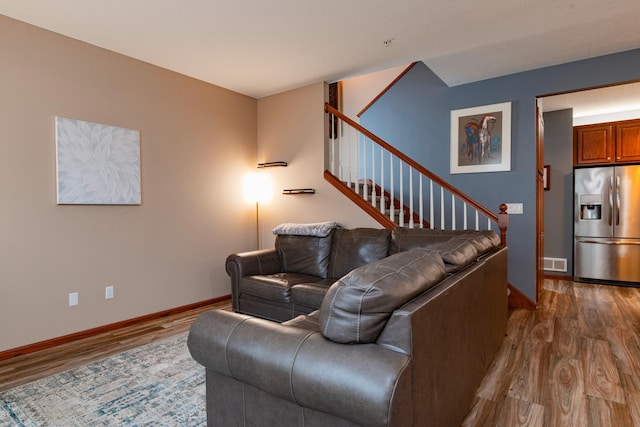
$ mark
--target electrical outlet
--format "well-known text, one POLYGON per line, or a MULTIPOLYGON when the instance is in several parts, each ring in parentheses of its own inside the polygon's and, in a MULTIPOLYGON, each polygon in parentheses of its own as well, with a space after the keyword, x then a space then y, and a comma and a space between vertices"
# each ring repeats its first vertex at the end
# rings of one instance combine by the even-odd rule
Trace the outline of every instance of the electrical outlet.
POLYGON ((68 303, 69 307, 78 305, 79 301, 78 294, 77 292, 72 292, 74 293, 69 293, 68 303))
POLYGON ((523 203, 507 203, 507 213, 510 214, 523 214, 523 203))
POLYGON ((105 299, 110 299, 114 298, 114 287, 112 286, 108 286, 106 287, 105 288, 105 299))

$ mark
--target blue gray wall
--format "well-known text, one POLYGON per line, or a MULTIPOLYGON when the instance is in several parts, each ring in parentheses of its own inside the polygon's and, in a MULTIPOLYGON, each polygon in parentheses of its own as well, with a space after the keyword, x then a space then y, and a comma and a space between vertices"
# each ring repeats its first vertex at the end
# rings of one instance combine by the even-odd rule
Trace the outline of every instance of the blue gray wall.
POLYGON ((496 211, 500 203, 524 203, 524 215, 511 215, 508 242, 510 252, 508 280, 530 298, 535 299, 535 170, 536 148, 535 133, 536 117, 535 113, 536 97, 550 94, 583 89, 640 79, 640 49, 506 76, 449 88, 423 63, 417 64, 359 118, 363 125, 487 207, 496 211), (457 109, 512 101, 512 155, 510 172, 502 172, 449 175, 449 145, 450 111, 457 109))
POLYGON ((544 192, 544 224, 545 230, 544 257, 563 258, 567 259, 567 272, 561 272, 549 271, 548 274, 573 275, 573 149, 573 109, 544 113, 544 164, 550 166, 550 189, 544 192))

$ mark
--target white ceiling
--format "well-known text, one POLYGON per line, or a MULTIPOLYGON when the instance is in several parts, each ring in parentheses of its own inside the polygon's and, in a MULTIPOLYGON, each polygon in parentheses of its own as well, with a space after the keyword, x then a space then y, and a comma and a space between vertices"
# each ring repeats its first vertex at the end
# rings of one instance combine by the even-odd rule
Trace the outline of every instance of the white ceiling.
POLYGON ((627 84, 588 90, 565 94, 552 96, 543 98, 543 111, 547 112, 573 108, 573 119, 580 118, 588 121, 590 117, 594 117, 597 122, 599 117, 604 117, 616 113, 629 112, 635 117, 639 117, 640 111, 640 83, 631 83, 627 84))
POLYGON ((417 0, 388 1, 378 0, 262 0, 0 0, 0 13, 53 31, 257 98, 319 81, 333 81, 422 60, 448 85, 455 85, 640 47, 640 0, 493 0, 473 1, 417 0))

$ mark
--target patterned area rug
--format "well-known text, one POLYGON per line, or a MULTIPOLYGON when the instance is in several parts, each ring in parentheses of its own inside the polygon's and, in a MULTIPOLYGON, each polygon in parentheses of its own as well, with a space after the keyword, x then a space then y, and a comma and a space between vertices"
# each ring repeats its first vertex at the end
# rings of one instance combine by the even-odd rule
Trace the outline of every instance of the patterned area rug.
POLYGON ((99 361, 26 384, 0 393, 0 426, 30 427, 35 426, 93 426, 206 426, 205 389, 205 369, 192 359, 186 345, 187 332, 100 360, 99 361))

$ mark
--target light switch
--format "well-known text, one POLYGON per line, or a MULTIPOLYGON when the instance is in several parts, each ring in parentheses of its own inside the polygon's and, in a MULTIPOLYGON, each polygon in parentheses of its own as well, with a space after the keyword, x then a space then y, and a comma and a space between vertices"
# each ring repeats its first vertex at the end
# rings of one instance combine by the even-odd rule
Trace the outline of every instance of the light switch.
POLYGON ((523 214, 523 203, 507 203, 507 213, 510 214, 523 214))

